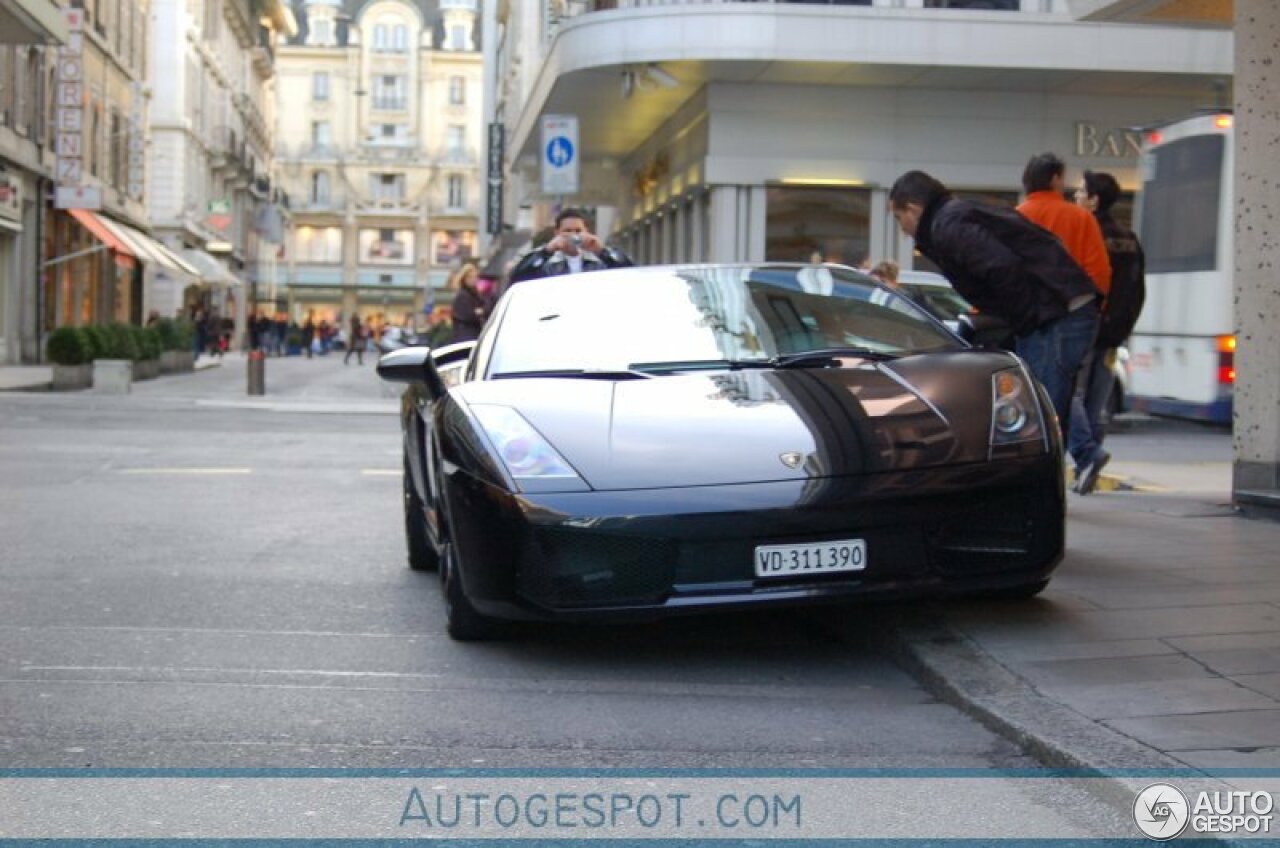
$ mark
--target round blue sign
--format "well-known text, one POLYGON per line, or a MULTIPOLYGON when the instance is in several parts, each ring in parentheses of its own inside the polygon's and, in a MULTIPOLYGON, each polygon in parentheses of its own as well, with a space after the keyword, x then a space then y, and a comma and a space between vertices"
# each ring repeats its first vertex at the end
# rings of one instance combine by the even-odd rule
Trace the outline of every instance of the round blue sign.
POLYGON ((575 153, 573 144, 565 136, 555 136, 548 142, 546 150, 546 160, 555 167, 565 167, 572 161, 575 153))

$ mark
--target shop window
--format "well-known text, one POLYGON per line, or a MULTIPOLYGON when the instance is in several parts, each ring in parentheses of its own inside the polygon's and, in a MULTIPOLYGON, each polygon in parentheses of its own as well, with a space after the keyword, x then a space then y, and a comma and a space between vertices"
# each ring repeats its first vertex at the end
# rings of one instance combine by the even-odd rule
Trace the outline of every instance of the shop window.
POLYGON ((797 187, 769 187, 766 200, 766 261, 823 261, 855 266, 867 258, 870 236, 870 190, 856 188, 797 187))

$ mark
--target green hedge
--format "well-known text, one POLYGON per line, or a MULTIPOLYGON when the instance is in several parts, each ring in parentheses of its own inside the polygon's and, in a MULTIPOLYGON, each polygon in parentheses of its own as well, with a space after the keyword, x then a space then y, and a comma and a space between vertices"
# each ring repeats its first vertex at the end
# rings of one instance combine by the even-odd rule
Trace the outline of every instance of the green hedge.
POLYGON ((142 327, 120 323, 79 327, 60 327, 51 332, 47 341, 47 356, 51 362, 64 365, 77 365, 100 359, 124 359, 135 361, 159 358, 165 350, 187 350, 191 348, 193 331, 188 322, 169 322, 176 325, 164 330, 158 327, 142 327))
POLYGON ((194 341, 194 325, 189 320, 183 319, 162 318, 156 321, 152 328, 159 337, 162 351, 189 351, 193 349, 194 341))
POLYGON ((47 355, 49 360, 55 364, 71 366, 85 364, 92 360, 92 348, 86 333, 81 328, 71 327, 61 327, 54 330, 47 339, 47 355))

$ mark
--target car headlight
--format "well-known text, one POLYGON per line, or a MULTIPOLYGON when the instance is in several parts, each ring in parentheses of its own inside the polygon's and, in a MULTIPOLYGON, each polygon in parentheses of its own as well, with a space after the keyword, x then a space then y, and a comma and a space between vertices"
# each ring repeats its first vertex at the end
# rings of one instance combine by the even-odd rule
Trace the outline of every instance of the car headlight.
POLYGON ((530 487, 544 491, 547 487, 538 483, 575 482, 574 490, 585 486, 580 476, 572 467, 530 423, 513 408, 495 405, 474 405, 470 408, 494 447, 504 466, 522 490, 528 491, 530 487))
POLYGON ((992 376, 992 424, 990 438, 991 456, 1015 454, 1020 454, 1029 443, 1038 443, 1042 448, 1045 444, 1045 428, 1034 384, 1020 367, 999 371, 992 376))

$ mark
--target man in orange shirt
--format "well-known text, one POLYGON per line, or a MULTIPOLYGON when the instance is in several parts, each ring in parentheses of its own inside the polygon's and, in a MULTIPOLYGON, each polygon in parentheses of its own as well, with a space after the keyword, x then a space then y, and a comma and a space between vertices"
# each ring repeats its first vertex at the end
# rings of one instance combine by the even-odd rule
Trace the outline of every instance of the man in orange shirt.
POLYGON ((1100 224, 1088 211, 1068 201, 1065 196, 1065 163, 1055 153, 1044 153, 1032 157, 1024 170, 1022 179, 1027 198, 1017 208, 1025 217, 1056 235, 1070 254, 1088 274, 1101 294, 1105 297, 1109 290, 1111 278, 1111 266, 1100 224))
MULTIPOLYGON (((1025 167, 1022 180, 1027 197, 1017 210, 1027 218, 1057 236, 1073 259, 1084 269, 1104 299, 1110 290, 1112 270, 1105 240, 1098 220, 1087 210, 1065 199, 1065 162, 1054 153, 1044 153, 1032 157, 1025 167)), ((1090 488, 1110 456, 1099 448, 1086 457, 1076 457, 1076 484, 1087 479, 1091 481, 1090 488)), ((1093 345, 1080 367, 1080 376, 1085 379, 1092 369, 1093 345)), ((1082 385, 1078 381, 1076 393, 1082 392, 1082 385)))

